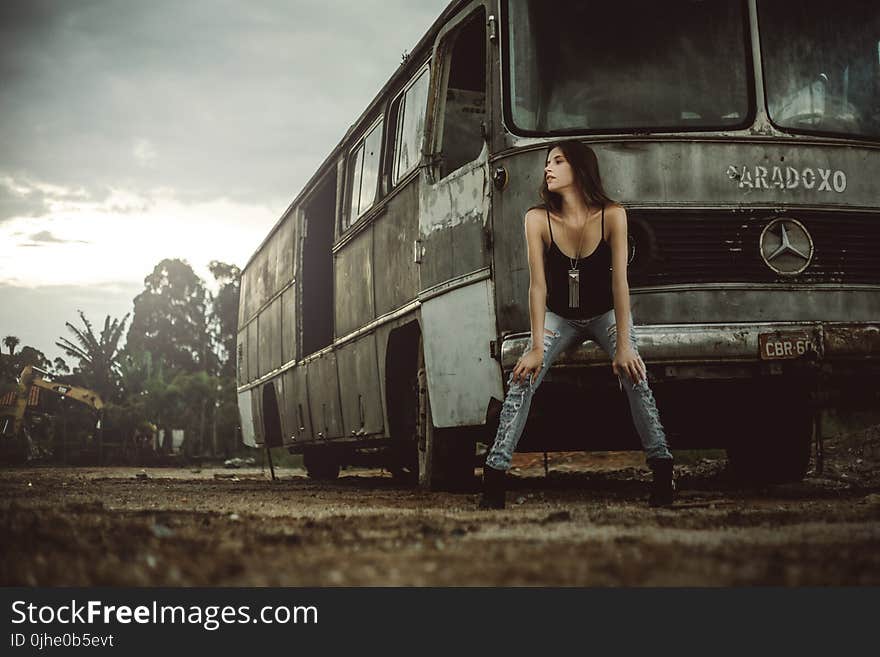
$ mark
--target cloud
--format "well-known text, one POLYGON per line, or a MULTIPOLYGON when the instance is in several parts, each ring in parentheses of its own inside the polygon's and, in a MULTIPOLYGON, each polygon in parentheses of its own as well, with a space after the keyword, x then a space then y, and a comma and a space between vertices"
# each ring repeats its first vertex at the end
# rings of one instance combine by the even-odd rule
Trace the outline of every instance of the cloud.
POLYGON ((28 238, 33 242, 67 244, 65 243, 75 243, 88 244, 88 241, 80 240, 71 240, 58 238, 49 231, 44 230, 33 234, 28 238))
MULTIPOLYGON (((82 187, 74 189, 55 184, 4 174, 0 170, 0 222, 16 218, 42 218, 80 212, 86 208, 99 208, 103 211, 111 211, 117 214, 128 214, 147 211, 152 203, 151 198, 101 185, 90 192, 82 187)), ((152 194, 165 194, 167 190, 151 190, 152 194)))
POLYGON ((174 190, 155 190, 149 197, 122 190, 113 190, 103 202, 87 200, 58 202, 53 213, 39 218, 17 218, 0 225, 0 282, 23 286, 41 286, 67 283, 100 285, 113 280, 141 281, 161 259, 168 258, 186 258, 203 278, 211 278, 206 266, 213 259, 242 266, 277 219, 276 212, 263 205, 238 203, 224 198, 201 202, 180 198, 174 190), (41 265, 34 268, 32 256, 24 251, 41 248, 41 265))
POLYGON ((4 310, 3 335, 17 335, 26 344, 38 349, 51 359, 61 355, 68 361, 68 365, 74 365, 54 344, 61 337, 72 337, 64 324, 68 321, 80 326, 77 310, 82 309, 88 319, 96 326, 102 326, 105 317, 121 318, 132 310, 133 298, 141 291, 142 286, 126 282, 115 281, 100 285, 81 286, 69 285, 57 285, 35 288, 11 285, 0 283, 0 297, 4 310))
POLYGON ((149 165, 156 159, 157 155, 156 151, 152 144, 147 139, 139 138, 134 141, 133 150, 133 156, 138 162, 144 165, 149 165))
POLYGON ((242 266, 276 220, 399 65, 401 52, 411 49, 447 5, 449 0, 186 0, 117 1, 113 0, 3 0, 0 4, 0 301, 5 329, 53 356, 51 346, 79 307, 99 319, 113 301, 113 316, 123 315, 144 277, 162 257, 185 257, 207 281, 207 262, 214 258, 242 266), (121 298, 105 288, 108 280, 138 283, 121 298), (89 304, 69 304, 72 293, 88 296, 89 304), (81 283, 81 287, 58 287, 60 283, 81 283))
POLYGON ((0 222, 13 217, 35 217, 47 213, 48 207, 44 194, 37 192, 32 192, 23 194, 4 185, 0 178, 0 222))
MULTIPOLYGON (((282 211, 400 63, 400 53, 411 48, 447 4, 446 0, 354 2, 338 0, 265 0, 251 3, 223 0, 156 1, 150 2, 4 0, 0 36, 0 146, 6 170, 98 196, 108 187, 143 193, 159 187, 173 187, 195 202, 222 196, 241 203, 268 203, 282 211)), ((0 219, 21 215, 36 216, 45 208, 39 196, 0 203, 0 219)))
POLYGON ((56 209, 61 204, 69 202, 79 202, 91 198, 89 193, 82 187, 74 189, 25 177, 14 176, 0 171, 0 222, 16 217, 38 217, 46 215, 56 209))

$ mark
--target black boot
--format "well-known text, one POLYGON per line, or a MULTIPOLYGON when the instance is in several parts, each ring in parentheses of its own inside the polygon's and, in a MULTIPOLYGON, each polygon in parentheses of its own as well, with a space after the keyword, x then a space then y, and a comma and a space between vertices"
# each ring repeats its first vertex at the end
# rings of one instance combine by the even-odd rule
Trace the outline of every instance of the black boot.
POLYGON ((649 506, 654 507, 667 507, 672 505, 673 501, 675 486, 673 478, 673 460, 671 459, 648 459, 648 464, 653 473, 653 478, 651 492, 649 498, 649 506))
POLYGON ((479 504, 479 508, 484 509, 504 509, 505 505, 505 484, 506 472, 484 464, 483 473, 483 486, 482 495, 479 504))

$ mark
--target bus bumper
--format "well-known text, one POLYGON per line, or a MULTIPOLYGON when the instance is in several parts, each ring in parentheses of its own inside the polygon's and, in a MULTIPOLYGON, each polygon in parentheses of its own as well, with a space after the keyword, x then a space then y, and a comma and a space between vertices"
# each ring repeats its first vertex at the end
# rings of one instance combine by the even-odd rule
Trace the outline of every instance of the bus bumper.
MULTIPOLYGON (((880 373, 880 323, 816 322, 654 325, 637 325, 635 329, 639 352, 645 362, 652 381, 706 379, 741 379, 803 370, 805 365, 825 374, 880 373)), ((595 342, 588 340, 562 354, 547 374, 547 381, 564 372, 571 373, 594 369, 610 368, 610 359, 595 342)), ((503 370, 508 374, 528 347, 529 332, 507 335, 502 341, 501 362, 503 370)))

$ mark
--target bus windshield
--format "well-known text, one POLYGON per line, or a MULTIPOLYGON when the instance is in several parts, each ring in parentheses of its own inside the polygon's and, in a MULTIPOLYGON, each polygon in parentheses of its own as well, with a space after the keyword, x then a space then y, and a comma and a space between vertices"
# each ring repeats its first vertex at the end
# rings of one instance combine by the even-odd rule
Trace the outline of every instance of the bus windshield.
POLYGON ((508 117, 511 129, 526 134, 591 131, 721 129, 745 126, 750 118, 750 71, 747 41, 744 2, 687 0, 651 3, 628 0, 606 3, 585 3, 574 0, 562 0, 551 3, 529 0, 508 3, 507 40, 508 117))
POLYGON ((833 133, 874 138, 880 137, 880 11, 875 0, 838 0, 831 11, 827 2, 816 0, 801 0, 793 12, 790 3, 761 0, 758 13, 768 111, 771 119, 779 127, 796 131, 833 133))

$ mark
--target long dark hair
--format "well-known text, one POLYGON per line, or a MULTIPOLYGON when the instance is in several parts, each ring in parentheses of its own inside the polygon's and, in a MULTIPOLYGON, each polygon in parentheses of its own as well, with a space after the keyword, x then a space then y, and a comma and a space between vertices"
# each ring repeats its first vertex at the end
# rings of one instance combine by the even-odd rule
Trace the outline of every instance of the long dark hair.
MULTIPOLYGON (((615 202, 605 192, 601 181, 597 156, 592 148, 577 140, 564 140, 549 144, 545 162, 554 148, 560 149, 573 170, 575 183, 581 192, 587 205, 604 207, 615 202)), ((539 193, 546 207, 557 213, 561 212, 562 204, 562 198, 560 194, 549 191, 545 175, 539 193)))

